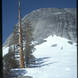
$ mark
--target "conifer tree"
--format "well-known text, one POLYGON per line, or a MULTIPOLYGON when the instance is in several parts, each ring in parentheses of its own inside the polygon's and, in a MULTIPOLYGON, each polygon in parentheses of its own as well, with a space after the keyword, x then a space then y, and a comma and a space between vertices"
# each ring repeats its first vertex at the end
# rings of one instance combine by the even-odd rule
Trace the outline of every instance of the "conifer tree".
POLYGON ((26 39, 25 42, 26 42, 25 46, 25 50, 24 51, 25 55, 26 67, 29 67, 31 63, 31 59, 35 58, 32 54, 34 47, 34 45, 32 43, 33 40, 32 33, 33 30, 31 26, 31 23, 28 19, 27 22, 24 23, 25 31, 24 29, 25 39, 26 39))
POLYGON ((10 69, 17 68, 18 66, 16 59, 14 59, 14 52, 12 47, 10 47, 8 52, 9 53, 5 55, 3 59, 3 74, 4 78, 9 78, 7 76, 11 75, 10 74, 10 69))

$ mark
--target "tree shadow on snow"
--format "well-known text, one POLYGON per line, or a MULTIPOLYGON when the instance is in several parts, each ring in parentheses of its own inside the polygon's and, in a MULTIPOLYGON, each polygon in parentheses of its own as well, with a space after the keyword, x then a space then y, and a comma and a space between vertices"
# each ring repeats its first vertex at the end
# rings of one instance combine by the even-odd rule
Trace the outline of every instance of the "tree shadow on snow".
POLYGON ((36 68, 45 66, 56 63, 56 62, 47 63, 50 58, 51 57, 44 57, 42 58, 36 58, 34 63, 32 64, 30 64, 29 68, 36 68))

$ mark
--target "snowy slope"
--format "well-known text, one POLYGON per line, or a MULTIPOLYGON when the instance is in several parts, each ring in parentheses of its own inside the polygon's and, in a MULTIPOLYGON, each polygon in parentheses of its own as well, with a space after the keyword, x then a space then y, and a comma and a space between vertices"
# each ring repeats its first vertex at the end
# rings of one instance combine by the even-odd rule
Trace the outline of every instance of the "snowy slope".
POLYGON ((3 47, 2 50, 2 56, 4 56, 8 53, 9 47, 3 47))
POLYGON ((31 68, 25 69, 29 72, 24 76, 28 75, 33 77, 34 78, 77 78, 77 52, 75 44, 71 45, 66 42, 69 40, 59 37, 55 36, 51 37, 53 36, 49 36, 46 40, 48 41, 46 42, 45 42, 40 45, 35 46, 36 50, 33 54, 36 58, 46 57, 50 57, 49 58, 44 60, 46 62, 44 62, 42 67, 35 68, 31 68), (58 45, 54 47, 52 47, 52 45, 56 44, 58 45))
MULTIPOLYGON (((35 47, 36 49, 34 53, 32 54, 37 58, 47 58, 42 61, 44 61, 41 65, 41 67, 33 68, 27 68, 22 70, 26 70, 27 72, 23 75, 26 76, 32 76, 32 78, 77 78, 77 51, 76 47, 77 49, 76 43, 73 43, 72 45, 67 42, 70 41, 64 38, 59 37, 54 35, 55 36, 50 36, 44 40, 46 40, 47 41, 39 45, 36 45, 35 47)), ((3 51, 5 54, 6 48, 5 51, 3 51)), ((15 69, 18 70, 19 70, 19 69, 15 69)), ((22 69, 20 69, 21 71, 22 69)))
MULTIPOLYGON (((2 50, 2 54, 3 58, 9 51, 9 47, 10 46, 5 46, 7 45, 3 46, 2 50)), ((14 45, 11 45, 10 47, 13 48, 14 48, 14 45)))

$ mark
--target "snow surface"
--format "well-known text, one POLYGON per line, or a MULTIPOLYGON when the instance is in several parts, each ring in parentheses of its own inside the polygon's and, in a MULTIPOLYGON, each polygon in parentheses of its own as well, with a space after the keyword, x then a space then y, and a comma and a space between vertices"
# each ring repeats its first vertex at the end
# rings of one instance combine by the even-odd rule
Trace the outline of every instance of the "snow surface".
POLYGON ((35 46, 36 50, 33 54, 36 58, 51 57, 47 59, 45 59, 44 66, 36 68, 31 68, 25 69, 29 72, 28 73, 24 75, 26 76, 27 75, 34 77, 32 78, 77 78, 77 51, 76 47, 77 48, 74 44, 72 45, 71 45, 68 43, 67 42, 68 40, 64 38, 58 37, 54 35, 53 37, 51 36, 50 36, 44 40, 47 40, 47 42, 45 42, 39 45, 35 46), (53 44, 57 44, 57 46, 53 47, 52 46, 53 44), (62 50, 61 48, 62 46, 62 50))
MULTIPOLYGON (((42 67, 32 68, 28 68, 20 69, 21 70, 26 70, 27 72, 27 73, 23 75, 25 76, 32 76, 32 78, 77 78, 77 46, 74 45, 77 43, 73 43, 72 45, 67 42, 70 41, 64 38, 59 37, 54 35, 55 36, 50 36, 44 40, 46 40, 47 41, 39 45, 36 45, 35 47, 36 49, 34 53, 32 54, 37 58, 42 58, 49 57, 45 59, 44 58, 44 63, 42 63, 42 67), (52 47, 52 45, 55 45, 53 44, 57 44, 57 46, 52 47)), ((6 50, 7 52, 7 47, 4 52, 4 50, 3 49, 4 55, 6 50)), ((15 69, 18 70, 19 70, 19 69, 15 69)))
POLYGON ((8 53, 9 47, 3 47, 2 50, 2 55, 3 57, 8 53))

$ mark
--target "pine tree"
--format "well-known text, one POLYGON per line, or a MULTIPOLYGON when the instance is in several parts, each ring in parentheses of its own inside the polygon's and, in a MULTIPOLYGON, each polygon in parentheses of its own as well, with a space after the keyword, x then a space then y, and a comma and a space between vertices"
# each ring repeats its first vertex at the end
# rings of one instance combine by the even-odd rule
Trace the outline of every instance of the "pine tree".
POLYGON ((18 29, 19 33, 19 45, 20 51, 19 49, 20 55, 20 68, 24 68, 24 61, 23 48, 23 39, 22 32, 21 19, 21 11, 20 4, 20 0, 18 0, 18 20, 19 24, 18 22, 19 25, 18 29))
POLYGON ((24 27, 25 31, 24 29, 25 40, 26 38, 25 43, 26 43, 25 46, 25 50, 24 51, 25 55, 26 67, 29 67, 31 63, 31 59, 35 58, 32 54, 34 47, 34 45, 32 45, 33 37, 32 36, 32 32, 33 30, 31 26, 31 23, 28 19, 27 22, 24 23, 24 25, 25 29, 24 27))
POLYGON ((3 59, 3 67, 4 65, 3 70, 3 74, 4 78, 7 78, 8 74, 9 76, 10 70, 11 69, 19 67, 18 66, 17 62, 14 58, 14 52, 12 47, 10 47, 9 50, 8 54, 5 55, 3 59))

